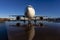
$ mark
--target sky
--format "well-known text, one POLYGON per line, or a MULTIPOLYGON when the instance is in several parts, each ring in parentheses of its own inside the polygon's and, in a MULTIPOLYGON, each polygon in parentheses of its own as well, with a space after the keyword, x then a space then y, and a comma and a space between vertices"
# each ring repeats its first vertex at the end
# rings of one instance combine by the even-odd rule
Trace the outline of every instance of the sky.
POLYGON ((36 15, 46 16, 53 17, 60 17, 60 0, 0 0, 0 18, 3 17, 4 17, 4 18, 9 16, 10 15, 24 15, 25 9, 27 6, 28 5, 32 5, 34 8, 36 12, 36 15))

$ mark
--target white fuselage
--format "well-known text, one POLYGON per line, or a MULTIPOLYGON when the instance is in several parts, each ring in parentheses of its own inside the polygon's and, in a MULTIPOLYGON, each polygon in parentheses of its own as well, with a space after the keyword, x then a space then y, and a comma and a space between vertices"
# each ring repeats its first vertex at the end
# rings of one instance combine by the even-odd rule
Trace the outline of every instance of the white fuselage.
POLYGON ((35 16, 35 12, 34 8, 30 5, 28 5, 26 9, 25 16, 29 18, 33 18, 35 16))

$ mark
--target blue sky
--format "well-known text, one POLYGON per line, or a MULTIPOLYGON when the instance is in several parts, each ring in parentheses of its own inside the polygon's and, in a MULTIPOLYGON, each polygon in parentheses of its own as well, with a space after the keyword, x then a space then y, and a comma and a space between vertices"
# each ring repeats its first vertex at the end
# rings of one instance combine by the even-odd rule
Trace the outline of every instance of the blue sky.
POLYGON ((60 0, 0 0, 0 17, 8 17, 8 15, 14 15, 15 14, 20 15, 24 15, 24 12, 27 5, 31 5, 35 8, 36 14, 37 15, 49 16, 54 17, 60 17, 60 0))

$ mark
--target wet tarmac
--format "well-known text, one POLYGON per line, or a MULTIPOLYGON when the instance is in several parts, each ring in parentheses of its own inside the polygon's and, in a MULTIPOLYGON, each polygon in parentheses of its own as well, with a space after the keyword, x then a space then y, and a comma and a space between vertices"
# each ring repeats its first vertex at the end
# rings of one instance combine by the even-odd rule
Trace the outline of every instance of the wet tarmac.
POLYGON ((7 30, 6 27, 5 23, 0 23, 0 40, 8 40, 7 30))
MULTIPOLYGON (((34 26, 35 34, 35 35, 33 39, 34 40, 60 40, 60 23, 48 22, 44 22, 39 24, 41 25, 39 26, 34 26)), ((27 24, 22 27, 20 25, 19 27, 15 26, 11 26, 12 22, 6 22, 6 25, 8 37, 9 40, 28 40, 27 35, 27 30, 26 32, 27 25, 26 27, 27 24)), ((14 23, 13 22, 13 24, 14 24, 14 23)), ((38 23, 37 22, 37 24, 38 24, 38 23)))

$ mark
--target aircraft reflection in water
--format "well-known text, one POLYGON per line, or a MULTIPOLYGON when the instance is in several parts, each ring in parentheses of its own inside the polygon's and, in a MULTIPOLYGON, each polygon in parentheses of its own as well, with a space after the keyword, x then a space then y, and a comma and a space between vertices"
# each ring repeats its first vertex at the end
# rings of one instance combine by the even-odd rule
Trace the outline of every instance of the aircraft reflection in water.
MULTIPOLYGON (((28 21, 27 32, 27 38, 28 40, 32 40, 35 34, 35 31, 34 26, 38 26, 36 23, 36 21, 40 21, 44 22, 42 21, 46 19, 43 17, 47 17, 45 16, 36 16, 35 13, 35 9, 30 5, 29 4, 26 8, 25 13, 24 15, 11 15, 9 16, 15 17, 17 18, 10 18, 10 21, 19 21, 24 21, 25 24, 25 21, 28 21), (31 21, 34 21, 35 24, 32 24, 31 21)), ((18 22, 17 24, 16 22, 16 26, 21 26, 20 23, 21 22, 18 22)), ((43 24, 41 23, 39 23, 39 26, 43 26, 43 24)))

